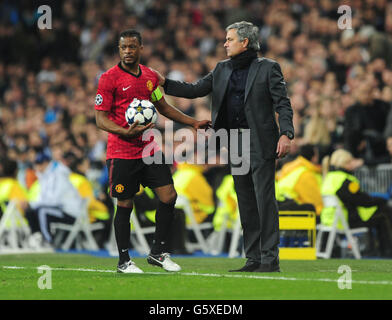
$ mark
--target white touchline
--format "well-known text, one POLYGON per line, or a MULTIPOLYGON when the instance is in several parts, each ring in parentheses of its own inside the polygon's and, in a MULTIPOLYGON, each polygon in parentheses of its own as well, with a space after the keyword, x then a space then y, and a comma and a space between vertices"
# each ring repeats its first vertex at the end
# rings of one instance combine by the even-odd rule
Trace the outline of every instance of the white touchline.
MULTIPOLYGON (((250 275, 216 274, 190 272, 192 273, 182 272, 176 272, 172 273, 168 272, 145 272, 141 275, 151 274, 158 275, 177 275, 190 276, 213 277, 234 278, 255 279, 274 280, 297 281, 304 281, 327 282, 338 282, 338 279, 318 278, 304 278, 286 277, 282 276, 280 277, 272 276, 250 275)), ((113 270, 87 269, 85 268, 51 268, 52 271, 72 271, 87 272, 110 273, 117 273, 117 271, 113 270)), ((352 283, 360 284, 381 285, 392 285, 392 281, 386 281, 358 280, 352 280, 352 283)), ((2 266, 3 269, 38 269, 33 267, 7 266, 2 266)))

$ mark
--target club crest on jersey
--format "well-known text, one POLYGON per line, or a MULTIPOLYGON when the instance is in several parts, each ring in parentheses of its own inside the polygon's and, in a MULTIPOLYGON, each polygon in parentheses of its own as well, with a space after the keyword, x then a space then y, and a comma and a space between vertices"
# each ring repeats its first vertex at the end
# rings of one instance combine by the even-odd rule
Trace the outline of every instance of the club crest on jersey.
POLYGON ((124 190, 124 186, 121 184, 117 184, 115 187, 116 192, 118 193, 122 193, 124 190))
POLYGON ((153 89, 153 84, 151 80, 148 80, 146 84, 147 87, 149 91, 152 91, 153 89))

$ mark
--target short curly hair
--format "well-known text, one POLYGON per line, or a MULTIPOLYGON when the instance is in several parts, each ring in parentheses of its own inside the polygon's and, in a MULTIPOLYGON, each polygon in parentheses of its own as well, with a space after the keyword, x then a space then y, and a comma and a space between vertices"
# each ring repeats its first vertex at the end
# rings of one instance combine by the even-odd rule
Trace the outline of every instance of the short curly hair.
POLYGON ((129 29, 122 31, 119 36, 119 40, 122 37, 133 37, 137 38, 138 41, 141 46, 142 44, 142 37, 140 32, 136 30, 132 29, 129 29))

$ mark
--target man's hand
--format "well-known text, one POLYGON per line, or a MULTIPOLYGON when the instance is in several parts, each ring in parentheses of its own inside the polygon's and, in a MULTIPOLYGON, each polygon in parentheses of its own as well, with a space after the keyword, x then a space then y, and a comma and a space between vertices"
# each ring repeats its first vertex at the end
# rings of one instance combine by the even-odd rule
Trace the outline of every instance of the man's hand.
POLYGON ((165 78, 161 73, 156 70, 152 68, 149 68, 154 72, 155 72, 158 77, 159 81, 159 85, 162 86, 164 85, 166 79, 165 78))
POLYGON ((212 124, 212 122, 208 120, 203 120, 201 121, 195 121, 195 122, 192 126, 195 130, 200 129, 206 129, 211 128, 212 124))
POLYGON ((290 151, 291 141, 286 135, 282 135, 279 139, 276 152, 278 158, 282 158, 286 156, 290 151))
POLYGON ((136 120, 129 128, 125 129, 125 131, 123 134, 123 136, 130 138, 136 137, 140 135, 146 130, 154 127, 154 123, 150 123, 144 126, 140 125, 137 125, 140 123, 136 120))

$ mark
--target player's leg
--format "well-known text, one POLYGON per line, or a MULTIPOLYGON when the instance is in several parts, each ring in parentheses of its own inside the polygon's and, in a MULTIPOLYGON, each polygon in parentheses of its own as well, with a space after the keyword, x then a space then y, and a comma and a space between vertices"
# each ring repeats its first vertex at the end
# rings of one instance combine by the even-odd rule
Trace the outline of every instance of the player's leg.
POLYGON ((161 187, 154 188, 154 191, 158 197, 159 201, 158 207, 156 213, 156 228, 153 245, 151 251, 152 254, 159 254, 167 251, 167 246, 170 229, 174 218, 174 208, 177 195, 175 190, 173 184, 169 184, 161 187))
POLYGON ((177 194, 174 188, 171 174, 169 166, 163 163, 158 165, 154 163, 144 168, 142 178, 142 184, 153 189, 159 199, 159 203, 156 213, 156 227, 153 245, 149 256, 147 260, 151 264, 158 265, 168 271, 179 271, 181 268, 171 260, 167 250, 168 237, 170 236, 170 230, 174 217, 174 210, 177 194))
POLYGON ((132 261, 129 255, 130 229, 130 218, 133 208, 133 198, 139 187, 138 170, 136 170, 138 166, 137 161, 118 159, 107 160, 109 175, 110 196, 117 199, 116 211, 113 223, 117 248, 118 248, 119 258, 117 269, 118 272, 127 273, 143 273, 132 261))
POLYGON ((158 266, 163 268, 167 271, 180 271, 181 267, 171 260, 170 256, 167 249, 167 246, 170 235, 170 229, 174 219, 174 210, 177 194, 172 183, 161 187, 153 188, 160 201, 156 213, 156 227, 153 246, 147 260, 150 264, 158 266))
POLYGON ((130 260, 129 254, 128 249, 129 251, 130 231, 130 218, 133 207, 133 202, 130 198, 125 200, 117 200, 116 213, 113 222, 116 242, 117 244, 119 256, 119 265, 120 265, 130 260))

